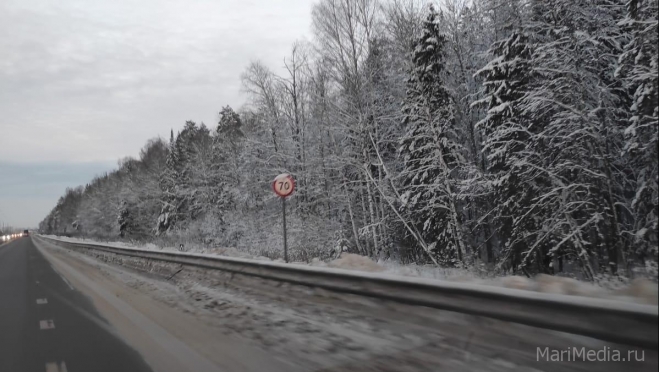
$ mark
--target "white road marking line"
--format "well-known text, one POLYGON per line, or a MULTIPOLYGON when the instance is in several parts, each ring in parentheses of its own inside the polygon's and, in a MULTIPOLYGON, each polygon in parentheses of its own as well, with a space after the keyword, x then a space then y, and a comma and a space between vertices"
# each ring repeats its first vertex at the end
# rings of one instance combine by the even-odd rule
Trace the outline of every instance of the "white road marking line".
POLYGON ((41 299, 36 299, 36 303, 39 305, 47 304, 48 302, 46 298, 39 298, 41 299))
POLYGON ((67 372, 67 370, 65 362, 59 362, 61 363, 53 362, 49 362, 51 363, 46 363, 45 368, 46 366, 46 372, 67 372))
POLYGON ((74 290, 74 288, 65 277, 60 274, 60 276, 63 280, 68 286, 71 289, 69 290, 74 290))
POLYGON ((40 324, 40 329, 42 330, 46 330, 55 328, 55 326, 53 320, 41 320, 39 324, 40 324))

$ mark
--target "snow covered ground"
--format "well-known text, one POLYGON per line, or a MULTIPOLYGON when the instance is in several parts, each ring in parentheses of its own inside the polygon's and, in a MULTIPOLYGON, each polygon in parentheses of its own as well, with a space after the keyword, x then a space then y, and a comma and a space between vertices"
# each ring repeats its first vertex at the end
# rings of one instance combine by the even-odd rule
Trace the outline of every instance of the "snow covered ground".
MULTIPOLYGON (((288 371, 426 371, 430 370, 463 371, 583 371, 582 365, 540 363, 535 359, 538 344, 559 350, 574 345, 595 349, 610 345, 599 340, 478 317, 421 307, 417 307, 265 280, 256 277, 236 276, 219 271, 207 271, 188 268, 172 278, 169 274, 178 266, 164 265, 141 258, 120 256, 106 252, 70 250, 36 239, 38 247, 64 261, 97 283, 112 286, 117 295, 186 343, 211 359, 228 351, 213 348, 224 348, 227 342, 260 348, 268 356, 292 366, 288 371), (150 302, 148 307, 141 306, 146 297, 150 302)), ((347 255, 344 259, 327 264, 353 268, 370 264, 365 261, 347 255)), ((648 351, 649 363, 634 364, 635 370, 656 370, 656 353, 648 351)), ((621 366, 597 365, 600 371, 622 371, 621 366)))
MULTIPOLYGON (((534 278, 529 278, 518 276, 510 276, 488 277, 474 270, 438 268, 430 266, 408 265, 403 265, 390 261, 376 262, 366 257, 347 253, 343 253, 340 258, 327 262, 315 259, 310 263, 296 262, 294 264, 328 267, 369 272, 378 272, 391 275, 411 277, 422 277, 427 279, 444 280, 502 287, 540 292, 562 294, 614 300, 654 305, 658 304, 658 294, 659 290, 656 282, 641 278, 626 282, 614 280, 601 280, 595 283, 585 282, 570 278, 557 276, 539 275, 534 278)), ((101 242, 72 238, 43 235, 46 237, 63 241, 103 245, 126 249, 180 252, 178 248, 172 247, 159 247, 150 243, 142 246, 138 246, 125 242, 101 242)), ((266 257, 249 255, 234 248, 193 249, 184 253, 203 256, 219 256, 261 260, 271 260, 266 257)))

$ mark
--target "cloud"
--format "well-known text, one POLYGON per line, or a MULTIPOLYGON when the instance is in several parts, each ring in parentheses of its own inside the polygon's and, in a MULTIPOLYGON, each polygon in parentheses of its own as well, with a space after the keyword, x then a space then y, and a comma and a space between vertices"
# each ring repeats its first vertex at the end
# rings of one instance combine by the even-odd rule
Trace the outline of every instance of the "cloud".
POLYGON ((260 59, 277 70, 294 41, 303 37, 309 30, 311 0, 268 0, 258 1, 230 0, 164 1, 160 0, 126 1, 21 1, 5 0, 0 5, 0 111, 0 157, 5 159, 39 161, 46 159, 87 161, 115 159, 127 155, 135 155, 146 139, 158 135, 166 135, 170 128, 180 128, 187 119, 215 123, 218 110, 225 105, 240 106, 246 97, 240 95, 239 75, 251 60, 260 59))
MULTIPOLYGON (((283 58, 289 54, 292 43, 309 35, 312 0, 98 0, 3 0, 0 4, 0 158, 6 162, 0 171, 11 173, 0 182, 4 191, 0 207, 15 209, 22 205, 42 205, 37 200, 46 200, 52 206, 66 186, 81 185, 121 157, 137 155, 147 139, 159 136, 168 138, 170 129, 180 129, 186 120, 215 124, 219 110, 228 104, 237 109, 246 99, 240 92, 240 74, 251 61, 259 59, 276 71, 283 71, 283 58), (57 170, 53 175, 45 170, 57 170)), ((41 210, 21 219, 33 222, 42 218, 45 212, 41 210)), ((0 218, 8 218, 6 211, 0 210, 0 218)))

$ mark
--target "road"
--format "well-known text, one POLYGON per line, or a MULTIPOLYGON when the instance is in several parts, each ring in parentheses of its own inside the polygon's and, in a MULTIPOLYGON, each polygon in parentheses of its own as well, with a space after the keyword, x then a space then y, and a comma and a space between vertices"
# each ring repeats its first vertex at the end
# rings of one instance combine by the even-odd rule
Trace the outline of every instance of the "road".
POLYGON ((28 236, 0 246, 0 372, 42 371, 85 371, 111 372, 124 371, 146 372, 151 370, 141 356, 118 337, 111 326, 100 316, 88 298, 74 289, 53 269, 49 263, 35 247, 28 236))
POLYGON ((222 335, 194 316, 172 309, 152 300, 144 291, 131 288, 125 282, 110 280, 95 267, 73 259, 66 254, 43 249, 28 236, 0 246, 0 372, 144 372, 148 371, 169 372, 278 371, 297 372, 295 366, 280 361, 263 351, 238 339, 222 335))
POLYGON ((358 371, 490 371, 494 372, 525 371, 656 371, 658 352, 646 350, 643 362, 627 363, 539 362, 536 355, 539 345, 555 350, 582 346, 597 350, 610 345, 596 340, 449 312, 400 306, 352 296, 344 296, 288 286, 278 286, 246 278, 228 282, 205 272, 185 271, 178 274, 177 282, 160 278, 150 270, 152 264, 135 259, 108 260, 105 256, 93 257, 53 245, 35 237, 22 238, 0 247, 0 372, 44 371, 51 372, 128 371, 189 372, 242 371, 294 372, 301 371, 335 372, 358 371))

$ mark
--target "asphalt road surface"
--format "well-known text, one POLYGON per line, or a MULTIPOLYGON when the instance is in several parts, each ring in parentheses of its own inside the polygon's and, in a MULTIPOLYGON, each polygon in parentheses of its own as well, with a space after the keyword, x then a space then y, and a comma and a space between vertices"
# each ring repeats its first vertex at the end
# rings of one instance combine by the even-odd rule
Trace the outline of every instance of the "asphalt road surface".
POLYGON ((49 372, 137 372, 154 370, 160 372, 214 372, 237 371, 273 372, 342 371, 443 371, 460 372, 483 371, 507 372, 514 371, 657 371, 657 351, 643 350, 643 362, 626 363, 554 362, 538 361, 538 345, 561 351, 572 346, 596 350, 608 345, 626 351, 625 347, 607 344, 602 341, 503 322, 420 308, 409 314, 402 307, 346 296, 328 296, 312 291, 274 286, 245 279, 234 287, 215 283, 212 288, 198 286, 198 282, 206 273, 188 272, 175 284, 152 273, 138 272, 128 260, 116 264, 53 245, 37 237, 18 239, 0 247, 0 372, 44 371, 49 372))
POLYGON ((76 290, 53 269, 50 264, 35 247, 28 236, 0 246, 0 372, 58 372, 84 371, 107 372, 130 371, 138 372, 151 370, 140 355, 120 339, 109 324, 100 316, 88 298, 76 290))

